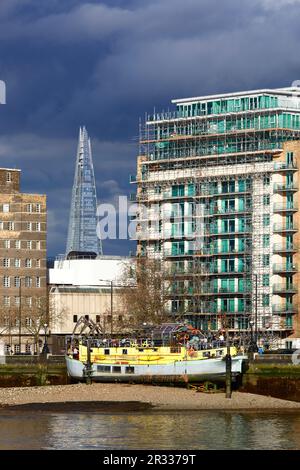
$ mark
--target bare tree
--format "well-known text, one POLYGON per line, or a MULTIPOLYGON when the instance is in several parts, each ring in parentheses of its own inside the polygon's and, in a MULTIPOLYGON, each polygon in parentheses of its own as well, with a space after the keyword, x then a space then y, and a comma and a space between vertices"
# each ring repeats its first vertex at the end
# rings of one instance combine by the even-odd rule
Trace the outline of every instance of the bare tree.
POLYGON ((126 324, 133 328, 139 326, 144 323, 151 324, 159 324, 167 320, 170 314, 167 305, 170 298, 170 281, 164 268, 160 260, 150 259, 145 257, 137 259, 136 267, 132 265, 125 265, 122 276, 121 282, 124 287, 121 291, 121 309, 124 315, 124 328, 126 324))
POLYGON ((21 306, 0 306, 0 336, 5 337, 6 341, 11 343, 13 337, 17 337, 20 333, 22 337, 32 337, 35 351, 38 355, 40 352, 40 338, 44 333, 44 326, 46 323, 49 329, 52 325, 60 320, 64 313, 63 309, 55 309, 53 301, 49 301, 48 295, 46 295, 27 298, 21 298, 21 306))

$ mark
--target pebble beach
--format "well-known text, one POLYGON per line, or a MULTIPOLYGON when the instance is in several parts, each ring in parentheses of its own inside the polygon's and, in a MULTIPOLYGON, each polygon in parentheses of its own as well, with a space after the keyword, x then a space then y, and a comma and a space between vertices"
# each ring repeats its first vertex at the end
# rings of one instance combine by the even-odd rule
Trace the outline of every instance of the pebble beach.
POLYGON ((23 409, 67 411, 102 411, 115 409, 119 411, 136 411, 149 409, 156 410, 257 410, 263 411, 268 410, 300 410, 300 403, 265 396, 233 391, 231 399, 226 399, 224 392, 212 393, 201 393, 192 389, 161 386, 130 384, 94 384, 89 385, 81 384, 29 387, 0 388, 0 409, 23 409))

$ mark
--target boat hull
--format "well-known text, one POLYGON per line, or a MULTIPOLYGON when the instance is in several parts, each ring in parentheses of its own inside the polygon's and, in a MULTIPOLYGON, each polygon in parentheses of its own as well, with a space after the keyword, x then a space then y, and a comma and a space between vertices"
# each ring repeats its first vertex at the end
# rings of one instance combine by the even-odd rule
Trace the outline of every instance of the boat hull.
MULTIPOLYGON (((90 376, 93 382, 120 382, 143 383, 186 383, 206 381, 224 381, 226 374, 226 364, 224 358, 212 358, 208 359, 191 361, 189 360, 177 361, 167 364, 144 364, 126 365, 93 363, 90 376)), ((87 376, 84 363, 66 356, 66 361, 68 374, 72 379, 80 381, 85 381, 87 376)), ((246 370, 247 356, 236 356, 232 358, 232 377, 233 381, 246 370)))

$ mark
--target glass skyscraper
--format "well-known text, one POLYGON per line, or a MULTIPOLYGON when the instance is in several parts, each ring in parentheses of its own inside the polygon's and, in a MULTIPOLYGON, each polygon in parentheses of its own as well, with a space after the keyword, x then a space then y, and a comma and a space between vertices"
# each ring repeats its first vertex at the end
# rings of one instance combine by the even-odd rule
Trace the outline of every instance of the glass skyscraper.
POLYGON ((90 140, 86 128, 84 127, 79 129, 79 139, 77 152, 75 173, 72 194, 69 224, 67 241, 66 256, 71 256, 71 254, 89 254, 102 255, 102 247, 101 240, 97 235, 97 198, 94 173, 90 140))

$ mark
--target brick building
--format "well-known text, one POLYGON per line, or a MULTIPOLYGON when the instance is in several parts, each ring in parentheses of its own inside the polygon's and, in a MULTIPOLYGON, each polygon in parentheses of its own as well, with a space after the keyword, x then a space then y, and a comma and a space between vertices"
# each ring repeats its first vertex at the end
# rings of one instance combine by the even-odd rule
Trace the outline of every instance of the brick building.
POLYGON ((0 312, 0 341, 4 344, 6 352, 10 349, 14 353, 24 352, 32 353, 36 350, 39 339, 39 335, 44 336, 44 326, 47 322, 47 304, 46 253, 46 195, 20 193, 20 182, 21 170, 1 168, 0 173, 0 312))

